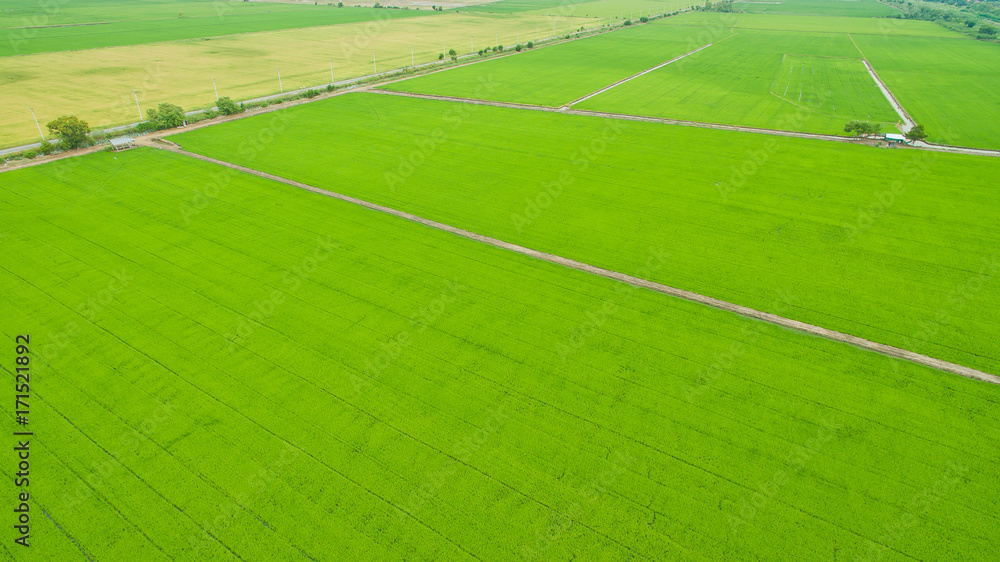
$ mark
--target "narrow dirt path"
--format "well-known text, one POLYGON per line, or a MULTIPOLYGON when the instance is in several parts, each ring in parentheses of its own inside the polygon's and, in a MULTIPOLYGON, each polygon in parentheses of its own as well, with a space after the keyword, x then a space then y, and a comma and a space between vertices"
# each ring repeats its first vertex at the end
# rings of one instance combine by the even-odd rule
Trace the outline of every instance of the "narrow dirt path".
POLYGON ((561 107, 568 108, 614 88, 618 86, 668 65, 709 47, 714 43, 709 43, 699 48, 653 67, 621 80, 569 103, 561 107))
MULTIPOLYGON (((843 136, 772 129, 712 123, 586 110, 559 108, 548 106, 467 98, 376 89, 357 90, 370 93, 481 105, 567 114, 675 125, 721 130, 745 132, 858 144, 875 145, 876 140, 843 136)), ((967 154, 981 156, 1000 157, 1000 150, 981 149, 947 145, 940 145, 922 142, 900 148, 967 154)))
POLYGON ((901 128, 903 133, 907 133, 916 125, 915 121, 911 118, 877 74, 874 69, 866 59, 861 59, 864 65, 875 82, 886 98, 901 118, 903 122, 901 128))
POLYGON ((169 141, 158 139, 154 142, 144 139, 139 144, 166 150, 268 179, 371 209, 472 240, 531 257, 687 300, 808 334, 847 344, 883 355, 916 363, 972 379, 1000 385, 1000 377, 981 371, 895 347, 883 344, 809 324, 658 283, 555 255, 542 252, 478 234, 401 211, 271 174, 217 159, 189 152, 169 141))

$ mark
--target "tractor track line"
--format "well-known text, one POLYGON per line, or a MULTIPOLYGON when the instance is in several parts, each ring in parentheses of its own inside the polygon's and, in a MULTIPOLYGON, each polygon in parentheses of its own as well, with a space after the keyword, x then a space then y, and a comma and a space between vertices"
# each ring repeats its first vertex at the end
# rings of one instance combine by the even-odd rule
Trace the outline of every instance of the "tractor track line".
POLYGON ((187 151, 175 143, 157 138, 155 142, 143 142, 144 146, 162 149, 330 197, 404 219, 475 241, 588 273, 600 276, 754 319, 770 323, 781 327, 853 346, 887 356, 912 362, 975 380, 1000 385, 1000 377, 989 373, 895 347, 739 305, 718 299, 555 255, 535 250, 427 219, 402 211, 265 172, 187 151))

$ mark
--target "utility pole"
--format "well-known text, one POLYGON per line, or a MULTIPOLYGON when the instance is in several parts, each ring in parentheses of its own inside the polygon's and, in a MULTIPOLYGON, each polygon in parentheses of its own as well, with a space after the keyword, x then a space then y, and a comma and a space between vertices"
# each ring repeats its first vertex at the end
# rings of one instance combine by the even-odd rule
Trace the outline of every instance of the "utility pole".
POLYGON ((375 51, 373 51, 373 62, 374 74, 377 74, 377 65, 375 55, 375 51))
POLYGON ((277 72, 279 83, 279 87, 280 93, 283 93, 283 88, 280 75, 280 67, 275 67, 277 68, 277 72))
POLYGON ((412 45, 411 46, 411 67, 415 66, 414 57, 414 49, 412 45))
POLYGON ((46 140, 41 128, 34 113, 32 108, 29 105, 29 109, 35 122, 43 142, 46 140))
POLYGON ((217 88, 216 81, 214 75, 212 76, 213 82, 213 87, 215 90, 216 98, 219 99, 219 96, 217 88))
POLYGON ((137 110, 139 114, 139 118, 141 122, 142 119, 142 115, 137 96, 135 89, 133 87, 133 92, 134 98, 136 102, 137 110))
POLYGON ((335 82, 334 77, 334 73, 332 59, 330 62, 331 83, 332 86, 335 82))

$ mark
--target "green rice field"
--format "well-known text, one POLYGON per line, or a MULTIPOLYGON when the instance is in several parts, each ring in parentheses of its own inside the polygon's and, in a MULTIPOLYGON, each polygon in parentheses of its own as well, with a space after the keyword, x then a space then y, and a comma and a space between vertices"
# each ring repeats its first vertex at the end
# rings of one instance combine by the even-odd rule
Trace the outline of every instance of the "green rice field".
POLYGON ((935 38, 854 36, 858 46, 911 117, 926 127, 930 141, 982 148, 1000 149, 1000 79, 1000 45, 981 42, 966 38, 935 38))
POLYGON ((0 57, 132 45, 246 33, 301 28, 426 15, 433 14, 428 10, 393 10, 328 6, 267 2, 205 1, 136 2, 93 0, 52 1, 53 9, 38 9, 43 4, 36 0, 14 0, 14 6, 0 13, 0 57))
MULTIPOLYGON (((859 34, 946 37, 956 38, 963 36, 931 21, 860 17, 820 17, 803 15, 697 12, 692 12, 665 19, 664 23, 670 25, 714 26, 735 30, 751 30, 794 31, 806 33, 844 33, 859 34)), ((848 0, 828 0, 832 3, 836 3, 848 0)))
POLYGON ((745 1, 737 0, 735 6, 744 11, 752 13, 824 16, 870 17, 889 16, 901 13, 897 9, 887 4, 882 3, 877 0, 768 0, 764 1, 756 0, 745 1))
MULTIPOLYGON (((101 153, 0 175, 1 241, 7 258, 0 269, 1 332, 7 341, 29 332, 32 357, 32 560, 405 560, 840 559, 989 559, 997 520, 998 388, 876 355, 528 258, 325 197, 173 154, 141 149, 119 154, 101 153)), ((684 257, 679 249, 621 254, 625 270, 672 271, 684 257)), ((395 99, 353 96, 336 102, 353 105, 370 98, 386 125, 397 123, 395 99)), ((319 110, 345 121, 345 140, 354 127, 330 102, 287 113, 309 138, 302 114, 319 110)), ((769 287, 772 310, 811 296, 805 283, 787 295, 769 287)), ((353 181, 345 167, 322 171, 341 189, 353 181)), ((260 123, 250 120, 217 131, 223 140, 260 123)), ((9 525, 2 552, 24 557, 9 525)), ((280 152, 270 145, 258 154, 261 166, 280 152)), ((483 200, 474 192, 461 196, 466 207, 483 200)), ((2 487, 8 498, 17 492, 10 477, 2 487)), ((410 102, 416 112, 442 105, 410 102)))
MULTIPOLYGON (((562 106, 606 86, 700 47, 696 30, 658 25, 645 25, 565 43, 429 75, 396 82, 384 87, 390 90, 553 106, 562 106)), ((532 39, 535 34, 525 32, 522 44, 532 39)))
POLYGON ((716 42, 711 47, 582 102, 576 108, 773 129, 835 134, 843 134, 844 123, 854 120, 881 122, 886 130, 895 132, 894 125, 899 118, 864 67, 848 37, 841 35, 805 35, 785 32, 741 31, 716 42))
POLYGON ((653 280, 751 307, 766 308, 778 289, 798 293, 802 299, 786 314, 796 319, 993 372, 1000 372, 999 327, 994 320, 1000 308, 998 194, 994 187, 1000 161, 990 158, 904 152, 835 143, 451 103, 374 94, 353 94, 287 110, 288 133, 270 131, 267 117, 252 118, 171 137, 187 149, 396 208, 485 235, 623 272, 652 246, 664 246, 672 254, 670 265, 649 275, 653 280), (274 139, 264 151, 240 145, 261 134, 274 139))

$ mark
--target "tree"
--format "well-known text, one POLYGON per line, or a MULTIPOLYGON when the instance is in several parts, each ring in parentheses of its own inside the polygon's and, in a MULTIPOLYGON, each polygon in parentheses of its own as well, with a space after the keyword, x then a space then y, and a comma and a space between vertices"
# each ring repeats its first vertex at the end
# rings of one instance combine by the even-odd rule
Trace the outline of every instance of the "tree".
POLYGON ((984 35, 993 36, 997 35, 997 29, 991 25, 987 24, 983 24, 979 29, 979 32, 984 35))
POLYGON ((442 60, 444 57, 444 53, 439 53, 439 60, 442 60))
POLYGON ((455 49, 450 49, 448 53, 449 55, 453 57, 457 55, 457 53, 455 49))
POLYGON ((46 125, 50 132, 59 136, 63 147, 67 149, 76 148, 85 145, 90 132, 90 128, 87 122, 81 120, 74 115, 62 116, 46 125))
POLYGON ((183 109, 176 105, 168 103, 160 103, 157 109, 149 109, 147 113, 149 120, 157 130, 179 127, 183 124, 185 117, 183 109))
POLYGON ((920 140, 924 140, 927 136, 924 127, 921 125, 916 125, 908 131, 905 135, 909 140, 915 141, 920 140))
POLYGON ((216 108, 217 107, 220 114, 225 115, 230 115, 239 113, 241 110, 239 106, 228 97, 222 97, 217 100, 216 108))
POLYGON ((877 134, 881 131, 881 124, 854 120, 845 125, 844 130, 845 132, 852 133, 858 137, 868 137, 877 134))

